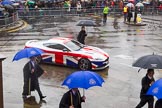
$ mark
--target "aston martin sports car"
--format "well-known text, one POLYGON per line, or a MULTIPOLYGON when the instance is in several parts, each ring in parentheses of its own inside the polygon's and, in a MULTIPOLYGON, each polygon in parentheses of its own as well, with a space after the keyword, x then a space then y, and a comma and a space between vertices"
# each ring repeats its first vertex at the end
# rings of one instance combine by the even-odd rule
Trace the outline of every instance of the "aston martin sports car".
POLYGON ((58 37, 54 37, 54 38, 47 40, 30 40, 25 43, 25 47, 35 47, 40 49, 44 51, 45 53, 44 52, 41 56, 37 57, 38 61, 44 63, 49 63, 61 65, 73 67, 78 68, 82 70, 99 70, 107 68, 109 65, 109 55, 101 49, 93 46, 84 45, 75 40, 74 40, 70 38, 58 37))

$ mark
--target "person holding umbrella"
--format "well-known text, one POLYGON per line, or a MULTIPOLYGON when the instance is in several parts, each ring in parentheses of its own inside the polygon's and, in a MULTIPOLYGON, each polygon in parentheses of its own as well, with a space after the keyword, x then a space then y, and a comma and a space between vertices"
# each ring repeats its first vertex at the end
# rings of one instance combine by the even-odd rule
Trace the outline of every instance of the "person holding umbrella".
POLYGON ((140 99, 141 99, 139 103, 136 107, 137 108, 142 108, 147 102, 148 104, 148 108, 153 108, 154 102, 154 97, 152 95, 148 95, 146 94, 151 85, 155 82, 153 75, 154 75, 154 69, 148 69, 147 72, 146 76, 143 77, 141 82, 142 86, 142 88, 140 94, 140 99))
POLYGON ((27 98, 27 96, 31 94, 31 91, 37 90, 38 94, 39 94, 40 100, 41 100, 47 96, 43 96, 39 86, 39 83, 38 78, 44 73, 48 73, 42 69, 37 63, 36 61, 36 57, 35 56, 31 56, 33 57, 30 57, 30 61, 27 63, 25 65, 23 69, 24 84, 23 89, 23 94, 22 92, 23 98, 27 98))
POLYGON ((71 89, 70 90, 64 94, 60 102, 59 107, 60 108, 82 108, 81 106, 81 102, 85 102, 86 97, 85 96, 84 89, 87 89, 94 86, 99 86, 101 87, 103 82, 104 82, 103 78, 98 74, 92 71, 77 71, 73 73, 66 77, 63 82, 62 85, 69 86, 67 87, 71 89), (83 95, 82 98, 78 89, 79 88, 83 88, 83 95))
POLYGON ((161 78, 157 80, 156 80, 152 86, 151 86, 147 92, 147 95, 151 95, 156 97, 157 99, 157 101, 155 103, 155 108, 162 108, 162 78, 161 78))
POLYGON ((155 104, 155 108, 162 108, 162 99, 158 99, 155 104))
POLYGON ((85 44, 85 38, 87 35, 86 31, 85 30, 85 26, 83 26, 82 25, 81 30, 78 35, 77 39, 80 43, 85 44))
POLYGON ((78 89, 79 88, 73 88, 71 89, 64 94, 60 102, 59 107, 60 108, 82 108, 81 103, 84 102, 85 102, 86 97, 84 96, 81 97, 80 92, 78 89))

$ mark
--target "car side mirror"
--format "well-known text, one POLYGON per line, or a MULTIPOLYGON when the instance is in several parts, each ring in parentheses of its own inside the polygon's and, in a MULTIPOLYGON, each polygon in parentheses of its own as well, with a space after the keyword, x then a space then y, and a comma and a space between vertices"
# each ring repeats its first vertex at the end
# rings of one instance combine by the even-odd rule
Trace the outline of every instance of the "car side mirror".
POLYGON ((69 51, 66 47, 65 49, 64 47, 63 52, 68 52, 69 51))

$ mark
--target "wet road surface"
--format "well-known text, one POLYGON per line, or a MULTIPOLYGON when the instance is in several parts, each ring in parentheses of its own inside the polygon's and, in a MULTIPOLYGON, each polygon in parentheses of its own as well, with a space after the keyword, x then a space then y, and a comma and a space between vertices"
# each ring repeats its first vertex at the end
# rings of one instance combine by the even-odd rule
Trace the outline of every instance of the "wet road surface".
MULTIPOLYGON (((99 26, 95 27, 85 27, 88 34, 85 44, 96 46, 104 50, 109 53, 110 57, 110 68, 100 71, 96 71, 104 78, 105 82, 102 87, 95 87, 85 90, 86 98, 86 102, 82 104, 84 108, 134 108, 138 104, 139 100, 139 95, 141 87, 140 83, 142 78, 146 73, 143 68, 138 74, 138 68, 134 68, 130 65, 138 58, 144 55, 152 54, 153 52, 157 54, 162 54, 162 37, 161 33, 162 28, 159 27, 158 23, 148 23, 150 21, 142 22, 148 24, 145 26, 130 26, 123 23, 123 18, 118 18, 118 29, 114 29, 113 24, 113 18, 108 18, 107 25, 103 26, 100 17, 92 17, 92 19, 96 20, 99 26)), ((23 76, 22 69, 24 65, 29 59, 23 59, 18 61, 12 62, 13 57, 16 52, 23 48, 26 41, 32 39, 37 39, 39 40, 52 38, 56 36, 76 38, 77 35, 80 30, 80 26, 76 26, 77 21, 83 19, 88 19, 84 17, 64 17, 63 19, 59 18, 48 18, 44 20, 38 19, 32 22, 33 24, 18 32, 7 34, 0 38, 0 52, 7 57, 3 62, 4 103, 4 108, 57 108, 60 100, 62 96, 69 88, 60 85, 65 77, 71 73, 79 69, 70 68, 61 66, 42 64, 41 66, 48 71, 48 74, 41 77, 40 80, 40 87, 44 95, 46 95, 45 101, 39 101, 39 98, 37 92, 32 92, 32 97, 24 101, 22 97, 23 76)), ((156 70, 155 75, 155 79, 162 77, 162 73, 160 70, 156 70)), ((81 94, 83 93, 81 88, 80 90, 81 94)), ((148 108, 146 104, 144 108, 148 108)))

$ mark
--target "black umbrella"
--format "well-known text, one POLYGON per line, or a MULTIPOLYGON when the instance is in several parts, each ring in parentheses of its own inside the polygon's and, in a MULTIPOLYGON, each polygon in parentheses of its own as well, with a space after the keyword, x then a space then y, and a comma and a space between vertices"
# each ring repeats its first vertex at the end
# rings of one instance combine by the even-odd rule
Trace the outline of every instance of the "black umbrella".
POLYGON ((90 20, 80 20, 77 24, 77 26, 96 26, 97 25, 94 21, 90 20))
POLYGON ((151 54, 153 55, 149 55, 143 56, 136 60, 132 65, 134 67, 139 67, 145 69, 162 69, 162 56, 161 55, 151 54))

